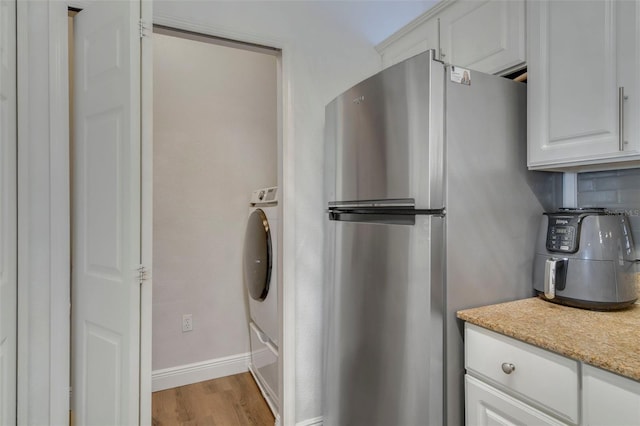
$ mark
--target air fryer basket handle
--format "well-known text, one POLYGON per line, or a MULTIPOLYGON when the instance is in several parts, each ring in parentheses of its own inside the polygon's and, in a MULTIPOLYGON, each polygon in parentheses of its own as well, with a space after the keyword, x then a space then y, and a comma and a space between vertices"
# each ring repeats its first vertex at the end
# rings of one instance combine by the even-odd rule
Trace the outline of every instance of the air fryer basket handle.
POLYGON ((546 259, 545 264, 544 287, 544 294, 547 299, 551 299, 555 298, 556 282, 556 270, 558 265, 559 259, 546 259))
POLYGON ((545 298, 550 299, 555 298, 557 289, 561 291, 565 289, 568 260, 567 258, 560 259, 554 258, 550 258, 545 261, 544 292, 545 298))

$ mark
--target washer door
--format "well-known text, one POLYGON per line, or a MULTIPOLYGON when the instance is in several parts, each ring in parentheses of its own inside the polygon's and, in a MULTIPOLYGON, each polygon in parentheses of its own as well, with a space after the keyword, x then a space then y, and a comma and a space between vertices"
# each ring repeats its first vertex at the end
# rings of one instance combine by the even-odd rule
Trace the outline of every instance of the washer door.
POLYGON ((268 296, 272 265, 272 245, 269 224, 264 211, 260 209, 257 209, 251 213, 248 222, 245 236, 244 247, 244 271, 245 283, 249 293, 252 298, 259 301, 263 301, 268 296))

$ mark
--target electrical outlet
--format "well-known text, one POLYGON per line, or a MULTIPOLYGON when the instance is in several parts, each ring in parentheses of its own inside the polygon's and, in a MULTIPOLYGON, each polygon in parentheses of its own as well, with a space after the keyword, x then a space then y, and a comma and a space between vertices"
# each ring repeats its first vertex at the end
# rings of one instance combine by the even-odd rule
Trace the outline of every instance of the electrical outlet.
POLYGON ((185 332, 192 331, 193 327, 192 314, 184 314, 182 317, 182 331, 185 332))

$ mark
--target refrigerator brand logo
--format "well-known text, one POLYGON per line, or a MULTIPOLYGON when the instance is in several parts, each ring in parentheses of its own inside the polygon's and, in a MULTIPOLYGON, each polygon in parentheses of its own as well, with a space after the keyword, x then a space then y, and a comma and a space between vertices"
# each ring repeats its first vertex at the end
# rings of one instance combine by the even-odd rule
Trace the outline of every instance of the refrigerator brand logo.
POLYGON ((355 98, 352 102, 356 104, 360 104, 360 103, 364 102, 365 98, 364 96, 362 96, 355 98))

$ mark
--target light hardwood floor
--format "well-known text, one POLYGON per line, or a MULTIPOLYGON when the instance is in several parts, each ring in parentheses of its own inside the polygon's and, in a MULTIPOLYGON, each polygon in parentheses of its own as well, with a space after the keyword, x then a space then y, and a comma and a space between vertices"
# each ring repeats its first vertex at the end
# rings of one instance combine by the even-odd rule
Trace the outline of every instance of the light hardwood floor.
POLYGON ((152 393, 152 404, 153 426, 172 426, 176 425, 195 426, 213 425, 228 426, 270 426, 274 425, 275 420, 251 375, 249 372, 235 375, 166 390, 152 393))

